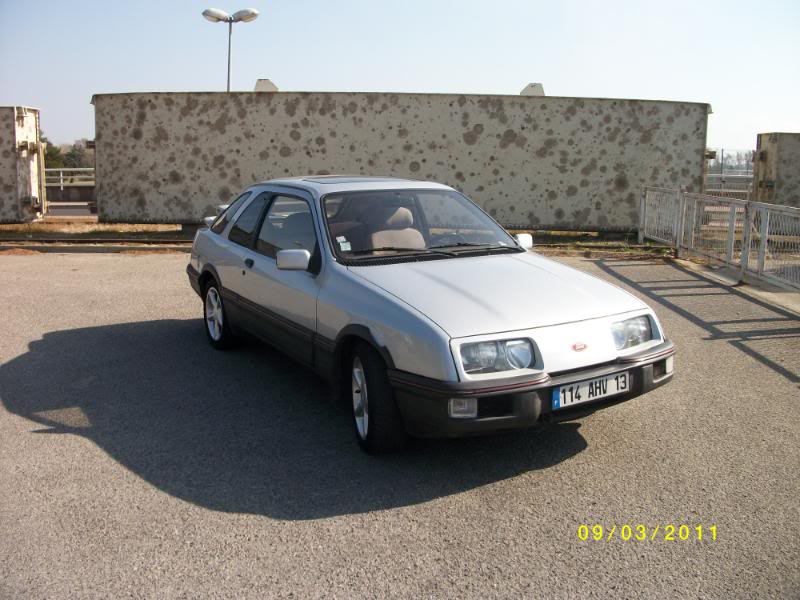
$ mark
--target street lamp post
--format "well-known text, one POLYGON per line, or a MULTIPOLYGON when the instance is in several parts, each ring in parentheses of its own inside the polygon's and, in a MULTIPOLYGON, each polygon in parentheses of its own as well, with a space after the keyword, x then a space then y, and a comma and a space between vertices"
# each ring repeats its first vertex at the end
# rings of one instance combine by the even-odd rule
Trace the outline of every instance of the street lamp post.
POLYGON ((227 92, 230 92, 231 47, 232 29, 233 23, 240 22, 249 22, 255 20, 259 14, 257 10, 252 8, 240 10, 231 15, 219 9, 211 8, 203 11, 203 17, 212 22, 223 22, 229 25, 228 53, 227 72, 227 92))

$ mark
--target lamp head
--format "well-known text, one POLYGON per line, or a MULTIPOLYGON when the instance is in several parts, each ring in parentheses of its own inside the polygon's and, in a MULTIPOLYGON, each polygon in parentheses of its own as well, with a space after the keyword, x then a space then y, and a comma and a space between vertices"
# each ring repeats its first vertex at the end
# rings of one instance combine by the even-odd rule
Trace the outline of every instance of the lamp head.
POLYGON ((255 9, 251 8, 246 8, 248 9, 243 9, 236 12, 232 15, 232 22, 249 22, 255 20, 259 15, 259 11, 255 9))
POLYGON ((226 22, 230 19, 230 15, 224 11, 214 8, 210 8, 203 11, 202 14, 204 18, 211 22, 226 22))

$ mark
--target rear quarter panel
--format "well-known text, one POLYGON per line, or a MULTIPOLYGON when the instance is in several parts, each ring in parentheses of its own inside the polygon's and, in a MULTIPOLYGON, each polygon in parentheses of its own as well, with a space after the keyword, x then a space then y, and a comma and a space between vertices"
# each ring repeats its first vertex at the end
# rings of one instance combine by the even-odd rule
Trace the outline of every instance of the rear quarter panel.
POLYGON ((194 241, 191 254, 190 262, 195 269, 202 273, 206 266, 211 266, 219 279, 219 283, 224 287, 230 287, 231 280, 235 274, 235 270, 241 268, 240 261, 235 253, 231 250, 232 243, 225 238, 212 232, 208 229, 201 229, 197 234, 194 241))

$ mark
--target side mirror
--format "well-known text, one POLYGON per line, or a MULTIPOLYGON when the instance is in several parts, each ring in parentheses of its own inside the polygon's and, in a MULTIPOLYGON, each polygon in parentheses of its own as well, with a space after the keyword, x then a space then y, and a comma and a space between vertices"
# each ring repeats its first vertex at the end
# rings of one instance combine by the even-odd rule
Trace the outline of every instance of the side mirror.
POLYGON ((215 221, 217 217, 213 216, 208 216, 203 218, 202 222, 203 224, 206 228, 210 228, 213 224, 215 221))
POLYGON ((277 264, 277 268, 281 270, 295 270, 304 271, 308 270, 309 264, 311 259, 311 255, 309 251, 304 249, 286 249, 278 251, 276 258, 277 264))
POLYGON ((523 248, 527 250, 533 248, 533 239, 531 234, 525 233, 521 233, 519 234, 515 234, 514 237, 518 244, 523 248))

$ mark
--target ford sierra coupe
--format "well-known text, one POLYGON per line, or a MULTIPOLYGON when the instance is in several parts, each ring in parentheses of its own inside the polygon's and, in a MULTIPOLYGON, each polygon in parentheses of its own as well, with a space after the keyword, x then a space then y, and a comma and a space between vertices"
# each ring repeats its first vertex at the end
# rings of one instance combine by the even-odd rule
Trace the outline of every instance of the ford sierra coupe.
POLYGON ((250 186, 196 234, 187 271, 191 285, 203 301, 206 336, 214 348, 226 349, 240 336, 252 334, 319 372, 352 407, 353 428, 359 445, 369 453, 398 451, 410 435, 428 437, 482 434, 529 427, 540 422, 572 419, 642 394, 673 379, 674 348, 650 306, 620 288, 531 251, 532 239, 528 234, 511 235, 466 196, 443 184, 383 177, 349 176, 315 176, 272 180, 250 186))

